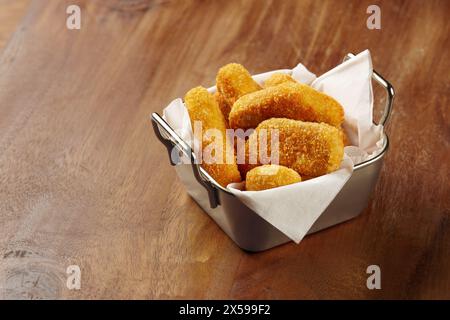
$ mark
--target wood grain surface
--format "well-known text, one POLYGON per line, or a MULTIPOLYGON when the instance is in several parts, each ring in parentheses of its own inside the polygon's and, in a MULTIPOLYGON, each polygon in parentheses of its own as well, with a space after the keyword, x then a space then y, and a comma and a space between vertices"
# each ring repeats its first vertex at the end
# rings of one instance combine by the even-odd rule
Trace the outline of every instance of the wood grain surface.
MULTIPOLYGON (((323 299, 450 298, 450 194, 449 190, 450 130, 449 93, 450 1, 265 1, 73 0, 69 1, 33 0, 26 9, 26 14, 0 56, 0 299, 84 298, 115 299, 142 298, 323 299), (300 61, 318 75, 338 64, 347 52, 359 52, 367 48, 371 50, 375 68, 394 84, 397 94, 394 109, 388 130, 391 146, 370 204, 359 218, 307 237, 300 245, 288 244, 259 254, 249 254, 239 249, 194 202, 178 180, 163 148, 154 136, 148 117, 194 86, 213 84, 218 67, 233 61, 244 64, 252 73, 293 67, 300 61), (78 3, 82 11, 81 30, 67 30, 66 25, 66 6, 78 3), (368 290, 366 268, 373 264, 379 265, 382 273, 382 290, 368 290), (79 264, 82 274, 80 291, 66 288, 66 267, 79 264), (367 8, 371 3, 381 6, 381 31, 366 28, 367 8)), ((3 11, 9 1, 0 1, 3 11)))
POLYGON ((0 0, 0 52, 4 47, 15 30, 20 20, 24 14, 31 0, 0 0))

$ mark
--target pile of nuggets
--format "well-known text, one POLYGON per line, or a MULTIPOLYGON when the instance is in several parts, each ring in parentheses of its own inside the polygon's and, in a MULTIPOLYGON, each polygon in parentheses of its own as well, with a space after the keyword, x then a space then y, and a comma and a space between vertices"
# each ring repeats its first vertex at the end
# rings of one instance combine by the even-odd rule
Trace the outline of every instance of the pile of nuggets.
MULTIPOLYGON (((193 126, 194 121, 201 121, 203 130, 216 129, 226 135, 226 129, 255 129, 245 143, 245 163, 237 164, 234 146, 224 140, 223 156, 235 160, 225 163, 203 163, 202 166, 221 186, 226 187, 229 183, 245 181, 245 188, 249 191, 258 191, 296 183, 335 171, 339 168, 344 152, 344 136, 341 126, 344 120, 343 107, 333 98, 293 79, 290 75, 276 73, 266 80, 262 86, 253 80, 249 72, 240 64, 232 63, 220 68, 216 78, 217 93, 211 94, 203 87, 196 87, 187 92, 184 100, 193 126), (258 141, 258 131, 267 130, 269 142, 271 129, 278 130, 278 164, 261 164, 258 155, 256 163, 250 164, 248 160, 250 155, 249 143, 258 141)), ((202 146, 210 143, 212 139, 205 135, 201 139, 202 146)), ((267 143, 269 149, 271 144, 267 143)))

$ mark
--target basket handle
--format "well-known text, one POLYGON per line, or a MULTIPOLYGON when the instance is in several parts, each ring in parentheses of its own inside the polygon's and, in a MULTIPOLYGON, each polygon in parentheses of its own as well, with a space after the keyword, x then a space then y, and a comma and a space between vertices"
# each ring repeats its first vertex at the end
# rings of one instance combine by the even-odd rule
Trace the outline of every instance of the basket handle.
POLYGON ((173 166, 180 163, 179 158, 176 161, 175 156, 179 157, 179 151, 181 152, 189 158, 195 178, 207 191, 211 208, 215 208, 220 204, 216 187, 212 183, 213 179, 197 162, 195 154, 189 145, 185 143, 158 113, 152 113, 151 118, 152 126, 156 136, 166 148, 168 152, 171 165, 173 166))
MULTIPOLYGON (((395 92, 393 86, 383 77, 377 72, 373 69, 372 77, 374 80, 386 90, 387 98, 386 104, 381 118, 378 123, 384 126, 385 126, 389 118, 392 111, 394 98, 395 96, 395 92)), ((352 53, 348 53, 344 59, 344 61, 348 60, 356 56, 352 53)))

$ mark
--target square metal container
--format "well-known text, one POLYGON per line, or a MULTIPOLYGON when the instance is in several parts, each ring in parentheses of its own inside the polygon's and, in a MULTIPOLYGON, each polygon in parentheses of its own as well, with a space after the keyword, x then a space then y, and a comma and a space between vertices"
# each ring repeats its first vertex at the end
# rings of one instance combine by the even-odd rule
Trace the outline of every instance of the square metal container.
MULTIPOLYGON (((200 165, 196 163, 193 151, 157 113, 153 113, 151 118, 154 131, 159 140, 165 145, 169 153, 169 159, 189 194, 238 246, 244 250, 254 252, 262 251, 291 241, 286 235, 270 224, 249 208, 225 188, 216 183, 200 165), (189 165, 185 161, 173 162, 174 147, 180 158, 188 159, 189 165)), ((388 137, 384 133, 384 144, 378 154, 369 160, 355 165, 353 174, 338 194, 307 233, 310 234, 351 219, 359 215, 367 205, 371 194, 376 184, 383 161, 383 157, 387 152, 389 144, 388 137)), ((386 106, 380 124, 385 125, 389 117, 393 105, 394 91, 392 85, 376 72, 373 70, 373 79, 379 84, 384 87, 387 93, 386 106)), ((348 54, 346 59, 353 57, 352 53, 348 54)))

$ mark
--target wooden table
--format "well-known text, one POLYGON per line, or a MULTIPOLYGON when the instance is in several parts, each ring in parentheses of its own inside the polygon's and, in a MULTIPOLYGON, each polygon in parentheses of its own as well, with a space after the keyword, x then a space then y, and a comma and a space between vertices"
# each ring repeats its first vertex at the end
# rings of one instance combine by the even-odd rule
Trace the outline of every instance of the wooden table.
POLYGON ((15 9, 14 28, 2 27, 3 50, 0 59, 0 297, 33 299, 48 298, 237 298, 308 298, 450 298, 450 194, 449 190, 450 88, 448 52, 450 48, 449 1, 227 1, 112 0, 24 1, 22 7, 6 0, 1 0, 1 10, 15 9), (220 66, 232 61, 243 63, 252 73, 293 66, 300 61, 319 74, 338 64, 347 52, 359 52, 367 48, 371 50, 375 68, 394 84, 397 94, 394 110, 388 130, 391 146, 370 204, 359 218, 307 237, 300 245, 288 244, 259 254, 249 254, 240 250, 194 202, 177 179, 164 150, 152 133, 148 116, 196 85, 211 85, 220 66), (81 8, 81 30, 66 29, 66 6, 77 3, 81 8), (366 268, 373 263, 381 267, 382 290, 368 290, 366 268), (366 28, 367 8, 371 3, 381 6, 381 31, 366 28), (81 271, 81 290, 69 290, 66 286, 66 267, 77 264, 81 271))

